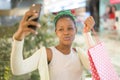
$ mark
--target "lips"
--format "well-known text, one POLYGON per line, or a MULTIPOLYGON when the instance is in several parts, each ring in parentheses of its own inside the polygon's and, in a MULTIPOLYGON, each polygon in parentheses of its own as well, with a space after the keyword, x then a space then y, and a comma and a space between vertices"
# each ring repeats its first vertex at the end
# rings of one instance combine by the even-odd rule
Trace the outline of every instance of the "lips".
POLYGON ((63 38, 66 42, 67 41, 71 40, 71 37, 65 37, 63 38))

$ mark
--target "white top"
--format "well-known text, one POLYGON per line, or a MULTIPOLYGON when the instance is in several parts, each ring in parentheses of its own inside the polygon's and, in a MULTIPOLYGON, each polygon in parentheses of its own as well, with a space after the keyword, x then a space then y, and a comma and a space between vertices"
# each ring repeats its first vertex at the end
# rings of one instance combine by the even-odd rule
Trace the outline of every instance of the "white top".
MULTIPOLYGON (((33 54, 33 55, 26 59, 23 59, 23 53, 22 55, 24 40, 20 41, 15 40, 13 36, 13 38, 12 49, 10 59, 12 73, 15 75, 20 75, 28 73, 33 71, 37 69, 39 70, 40 78, 40 80, 50 80, 49 77, 49 73, 51 73, 48 69, 46 50, 46 48, 44 47, 39 49, 34 53, 33 54)), ((62 74, 65 74, 64 72, 68 71, 70 72, 69 69, 73 70, 72 69, 74 68, 74 69, 75 72, 77 68, 75 68, 73 67, 75 67, 76 66, 70 67, 72 66, 68 66, 68 68, 67 65, 72 65, 70 64, 72 63, 73 66, 76 62, 78 64, 77 67, 79 66, 81 67, 81 66, 78 60, 77 60, 78 58, 74 59, 75 58, 71 58, 73 54, 74 57, 76 57, 76 54, 75 54, 71 51, 70 55, 66 55, 68 56, 68 59, 65 60, 69 61, 70 59, 72 60, 71 63, 69 64, 68 63, 70 62, 66 62, 64 59, 64 61, 67 63, 66 66, 67 68, 65 69, 63 70, 65 71, 62 73, 60 70, 59 74, 61 73, 61 76, 58 78, 62 78, 64 75, 62 77, 62 74)), ((86 69, 89 69, 89 63, 88 59, 84 54, 85 52, 79 48, 76 48, 77 52, 78 51, 79 59, 80 59, 83 65, 86 69)), ((88 37, 89 37, 91 41, 89 42, 93 43, 92 37, 91 37, 90 33, 88 33, 88 37)), ((80 70, 78 70, 79 75, 81 75, 81 69, 80 67, 80 70)), ((53 58, 50 64, 51 66, 53 62, 53 60, 55 58, 53 58)), ((67 79, 60 79, 63 80, 67 80, 67 79)), ((60 60, 59 64, 61 62, 60 60)), ((68 80, 71 80, 69 78, 68 80)), ((75 80, 74 78, 73 80, 75 80)), ((62 57, 62 54, 61 55, 62 57)), ((63 68, 63 65, 62 66, 63 68)), ((52 66, 51 67, 52 69, 52 66)), ((70 75, 71 77, 71 74, 70 75)))
POLYGON ((72 48, 70 53, 66 55, 61 52, 54 47, 51 47, 51 49, 53 54, 52 59, 49 65, 50 79, 51 80, 81 80, 82 71, 83 71, 82 65, 79 59, 78 53, 76 53, 72 48))

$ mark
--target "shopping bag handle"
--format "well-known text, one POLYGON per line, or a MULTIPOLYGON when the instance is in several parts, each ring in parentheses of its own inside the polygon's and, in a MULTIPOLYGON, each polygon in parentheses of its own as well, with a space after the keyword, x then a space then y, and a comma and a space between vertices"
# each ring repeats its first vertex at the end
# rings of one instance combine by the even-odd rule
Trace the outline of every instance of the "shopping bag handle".
POLYGON ((95 30, 94 28, 90 29, 92 30, 93 34, 95 37, 94 36, 96 43, 98 43, 100 42, 98 35, 95 30))
MULTIPOLYGON (((94 36, 94 40, 95 44, 98 44, 100 41, 98 37, 98 35, 94 29, 93 27, 91 30, 92 31, 94 36)), ((94 46, 91 44, 89 40, 90 38, 87 33, 86 36, 89 47, 90 47, 94 46)), ((92 37, 92 39, 93 39, 93 38, 92 37)))

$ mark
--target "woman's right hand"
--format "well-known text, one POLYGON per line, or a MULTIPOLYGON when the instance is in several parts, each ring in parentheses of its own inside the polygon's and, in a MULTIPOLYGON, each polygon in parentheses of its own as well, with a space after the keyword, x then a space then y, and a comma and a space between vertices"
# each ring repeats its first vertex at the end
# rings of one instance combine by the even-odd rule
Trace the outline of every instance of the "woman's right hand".
POLYGON ((37 34, 37 31, 32 29, 33 28, 30 28, 27 26, 32 25, 38 28, 40 27, 40 24, 37 22, 33 21, 30 19, 28 18, 31 16, 35 18, 39 17, 38 16, 38 13, 35 11, 29 11, 31 10, 27 11, 21 21, 18 29, 14 35, 14 37, 15 39, 20 41, 24 39, 25 37, 31 33, 36 34, 37 34))

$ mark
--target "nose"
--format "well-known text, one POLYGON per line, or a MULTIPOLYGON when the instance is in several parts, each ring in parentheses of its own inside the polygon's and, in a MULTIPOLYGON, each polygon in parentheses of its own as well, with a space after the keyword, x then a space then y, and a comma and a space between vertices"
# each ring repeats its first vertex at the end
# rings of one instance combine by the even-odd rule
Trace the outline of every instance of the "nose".
POLYGON ((68 35, 69 33, 69 31, 68 30, 65 30, 64 29, 63 34, 68 35))

